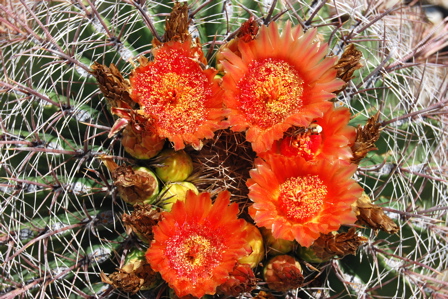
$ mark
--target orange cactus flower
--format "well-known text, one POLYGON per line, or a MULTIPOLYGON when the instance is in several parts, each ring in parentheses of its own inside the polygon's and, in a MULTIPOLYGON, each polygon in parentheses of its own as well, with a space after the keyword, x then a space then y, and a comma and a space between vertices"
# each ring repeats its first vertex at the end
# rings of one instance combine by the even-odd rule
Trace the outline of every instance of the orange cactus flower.
POLYGON ((339 108, 332 108, 325 113, 323 117, 314 119, 308 128, 301 127, 295 128, 294 132, 289 133, 282 139, 274 142, 272 149, 266 153, 260 154, 260 157, 275 153, 294 158, 301 157, 308 161, 315 161, 320 159, 324 159, 328 161, 338 160, 345 161, 348 165, 353 155, 350 147, 354 142, 356 138, 356 128, 348 125, 351 115, 349 110, 343 106, 339 108))
POLYGON ((198 45, 192 45, 191 37, 184 42, 170 41, 153 50, 154 60, 150 62, 142 58, 139 67, 135 69, 130 77, 131 89, 131 98, 139 104, 147 117, 155 134, 163 138, 167 138, 173 143, 175 150, 183 149, 187 143, 197 149, 201 149, 203 138, 213 138, 215 131, 229 126, 223 120, 225 114, 223 108, 222 98, 218 80, 214 78, 217 72, 212 68, 204 69, 206 61, 202 51, 198 45))
POLYGON ((237 219, 238 207, 236 203, 229 205, 230 193, 226 191, 221 192, 217 197, 213 205, 209 193, 202 193, 198 195, 190 191, 185 201, 177 201, 173 206, 171 211, 162 214, 162 219, 154 229, 154 240, 147 252, 146 257, 152 268, 160 273, 162 277, 176 293, 179 298, 188 295, 200 297, 206 294, 215 294, 216 288, 227 280, 238 259, 250 252, 250 248, 245 243, 245 222, 241 219, 237 219))
POLYGON ((269 150, 275 140, 282 139, 283 133, 293 126, 308 126, 313 119, 320 117, 332 106, 328 100, 335 96, 331 92, 338 90, 344 83, 336 78, 336 70, 332 68, 338 57, 324 58, 327 52, 328 45, 319 43, 316 39, 317 30, 313 29, 304 34, 300 26, 292 27, 288 21, 281 35, 275 23, 262 27, 257 38, 247 43, 238 43, 239 53, 235 53, 225 47, 220 54, 224 58, 221 63, 226 73, 223 79, 223 88, 225 92, 224 105, 230 109, 228 120, 233 131, 243 131, 247 129, 246 139, 251 142, 254 150, 259 153, 269 150))
POLYGON ((251 178, 247 182, 249 189, 249 198, 254 202, 249 209, 249 213, 258 226, 270 229, 274 237, 289 240, 295 240, 304 247, 308 247, 321 235, 338 230, 341 224, 351 224, 355 222, 356 218, 350 206, 361 196, 363 190, 351 177, 357 169, 356 165, 345 165, 337 162, 332 163, 322 160, 310 164, 303 159, 289 159, 279 155, 266 156, 266 162, 259 158, 255 160, 256 169, 250 171, 251 178))

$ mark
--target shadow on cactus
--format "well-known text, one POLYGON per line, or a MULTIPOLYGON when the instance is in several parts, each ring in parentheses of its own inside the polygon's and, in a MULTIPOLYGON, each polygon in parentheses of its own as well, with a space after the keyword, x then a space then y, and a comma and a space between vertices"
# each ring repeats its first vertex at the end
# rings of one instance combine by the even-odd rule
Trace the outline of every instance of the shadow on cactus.
POLYGON ((0 242, 1 253, 0 298, 328 298, 422 298, 447 296, 446 206, 447 86, 446 27, 431 17, 417 1, 405 4, 362 0, 356 5, 338 1, 190 1, 181 3, 125 0, 49 2, 13 1, 0 4, 1 117, 0 242))

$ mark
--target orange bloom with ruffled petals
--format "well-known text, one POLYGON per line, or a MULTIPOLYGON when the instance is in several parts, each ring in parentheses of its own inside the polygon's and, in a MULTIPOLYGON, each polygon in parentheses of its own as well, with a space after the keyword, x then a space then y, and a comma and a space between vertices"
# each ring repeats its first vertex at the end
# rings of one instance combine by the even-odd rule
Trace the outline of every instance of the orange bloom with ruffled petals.
POLYGON ((353 155, 351 147, 356 138, 356 128, 348 125, 351 115, 350 111, 344 107, 338 108, 332 108, 326 112, 322 118, 314 119, 307 128, 301 127, 297 128, 292 132, 280 140, 274 142, 273 146, 270 151, 260 154, 261 158, 271 154, 280 154, 288 157, 295 158, 300 157, 311 162, 323 159, 331 162, 335 160, 345 161, 348 165, 353 155))
POLYGON ((131 98, 139 104, 150 122, 154 133, 164 138, 168 138, 174 145, 175 151, 184 148, 186 144, 190 144, 197 149, 201 148, 203 138, 213 138, 215 130, 226 128, 228 124, 223 121, 224 115, 222 97, 222 92, 219 86, 219 81, 214 78, 217 71, 211 68, 203 69, 205 58, 199 45, 193 46, 190 38, 183 42, 170 41, 153 50, 154 61, 148 62, 143 60, 140 66, 134 70, 130 78, 131 88, 131 98))
POLYGON ((357 165, 347 165, 320 160, 315 163, 309 163, 302 159, 289 159, 279 155, 273 155, 265 158, 266 162, 259 158, 255 160, 256 169, 250 171, 251 178, 247 182, 249 189, 249 198, 254 202, 248 211, 258 227, 265 227, 271 230, 274 237, 289 240, 296 240, 301 246, 308 247, 322 234, 338 230, 341 224, 352 224, 356 221, 356 217, 352 210, 351 206, 361 195, 363 190, 351 177, 357 169, 357 165))
POLYGON ((228 117, 232 130, 237 131, 243 131, 247 129, 246 139, 251 142, 254 150, 259 153, 269 150, 275 140, 282 139, 283 133, 293 126, 308 126, 313 119, 321 117, 332 105, 328 100, 335 96, 331 92, 338 90, 344 83, 336 78, 336 71, 332 68, 338 57, 325 58, 329 45, 318 43, 316 35, 317 31, 313 28, 304 34, 300 26, 292 27, 288 21, 281 35, 276 24, 272 22, 268 27, 262 27, 259 36, 252 41, 245 43, 238 43, 239 54, 235 54, 231 50, 224 48, 220 54, 224 58, 221 63, 226 73, 223 79, 223 88, 225 92, 224 105, 231 110, 228 117))
POLYGON ((236 203, 229 205, 230 192, 226 191, 219 193, 213 205, 209 193, 202 193, 198 195, 190 191, 187 195, 185 202, 177 201, 173 206, 171 211, 162 214, 163 218, 153 230, 154 234, 154 240, 147 252, 146 257, 152 268, 160 273, 162 277, 176 293, 179 298, 190 294, 199 298, 207 294, 215 294, 216 288, 227 280, 238 259, 250 252, 250 248, 245 245, 245 222, 241 219, 237 219, 238 207, 236 203))

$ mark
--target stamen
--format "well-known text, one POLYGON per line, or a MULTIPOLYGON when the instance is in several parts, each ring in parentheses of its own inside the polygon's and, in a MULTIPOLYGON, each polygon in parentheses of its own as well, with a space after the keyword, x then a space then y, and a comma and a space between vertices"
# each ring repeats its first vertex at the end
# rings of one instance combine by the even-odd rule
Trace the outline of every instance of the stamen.
POLYGON ((322 208, 326 196, 328 192, 327 187, 319 177, 318 175, 308 175, 303 177, 294 177, 290 178, 280 185, 280 194, 279 198, 280 204, 279 206, 285 217, 296 222, 305 222, 310 220, 316 216, 322 208))

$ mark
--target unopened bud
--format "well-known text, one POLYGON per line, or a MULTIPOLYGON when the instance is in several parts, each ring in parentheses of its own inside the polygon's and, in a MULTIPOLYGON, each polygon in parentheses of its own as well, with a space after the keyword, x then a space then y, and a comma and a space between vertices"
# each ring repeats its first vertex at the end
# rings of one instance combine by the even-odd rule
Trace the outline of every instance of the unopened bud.
POLYGON ((248 255, 239 259, 238 262, 241 264, 248 264, 251 268, 255 268, 261 261, 264 257, 264 247, 262 235, 257 227, 251 224, 246 222, 245 229, 247 233, 246 238, 246 243, 252 248, 252 252, 248 255))
POLYGON ((169 149, 161 152, 157 158, 159 159, 162 165, 156 168, 156 174, 162 181, 167 182, 173 182, 184 181, 190 176, 193 171, 193 163, 191 157, 183 150, 176 151, 169 149))
POLYGON ((225 283, 217 287, 217 294, 223 294, 229 296, 236 297, 242 293, 251 292, 256 286, 256 279, 254 273, 251 268, 248 264, 241 264, 237 263, 231 273, 229 273, 229 276, 225 283))
POLYGON ((273 236, 271 230, 263 227, 260 230, 263 236, 264 241, 267 249, 267 253, 270 255, 275 255, 286 254, 292 251, 294 245, 294 241, 286 240, 282 239, 278 239, 273 236))
POLYGON ((192 190, 195 194, 199 194, 199 192, 195 185, 189 182, 172 182, 174 183, 169 183, 162 188, 161 193, 162 197, 163 207, 165 210, 170 211, 173 204, 179 200, 185 201, 186 195, 188 190, 192 190))
POLYGON ((299 262, 292 257, 288 255, 279 255, 272 258, 264 268, 264 277, 267 284, 270 289, 277 291, 284 292, 293 289, 297 288, 303 285, 304 279, 301 267, 299 262))
POLYGON ((150 131, 141 130, 139 131, 135 130, 131 127, 133 123, 129 123, 125 128, 122 134, 123 137, 121 141, 125 151, 135 158, 143 160, 149 159, 157 155, 162 149, 165 143, 165 139, 158 136, 150 131))

